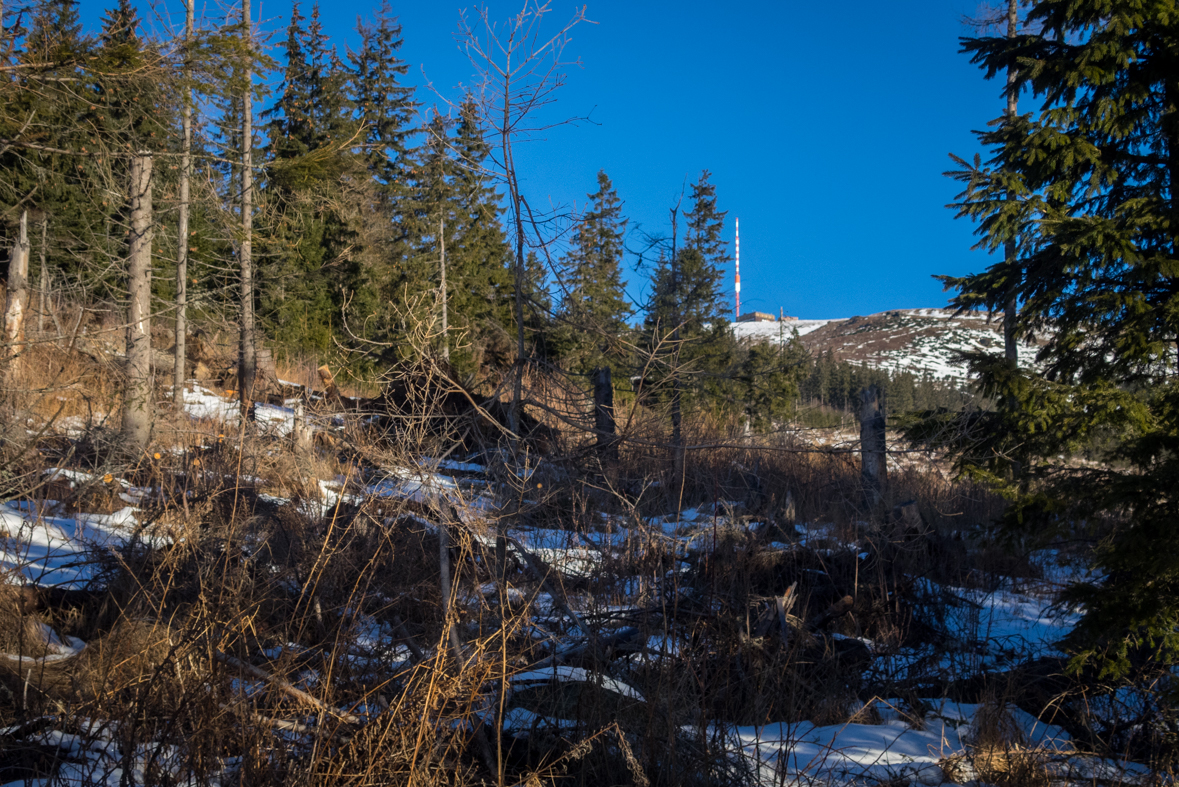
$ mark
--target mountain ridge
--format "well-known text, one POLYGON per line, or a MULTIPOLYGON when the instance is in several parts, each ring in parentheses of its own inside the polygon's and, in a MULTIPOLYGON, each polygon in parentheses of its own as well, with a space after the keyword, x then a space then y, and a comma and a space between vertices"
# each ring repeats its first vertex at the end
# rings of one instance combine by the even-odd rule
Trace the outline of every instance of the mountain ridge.
MULTIPOLYGON (((979 351, 1003 353, 1002 316, 976 312, 956 313, 952 310, 935 308, 889 310, 869 315, 838 319, 806 319, 766 322, 732 322, 732 328, 739 341, 762 341, 774 343, 791 339, 795 330, 803 345, 814 355, 830 351, 836 359, 887 370, 894 373, 907 372, 962 384, 969 382, 968 369, 958 358, 958 353, 979 351)), ((1020 366, 1033 367, 1038 344, 1020 342, 1020 366)))

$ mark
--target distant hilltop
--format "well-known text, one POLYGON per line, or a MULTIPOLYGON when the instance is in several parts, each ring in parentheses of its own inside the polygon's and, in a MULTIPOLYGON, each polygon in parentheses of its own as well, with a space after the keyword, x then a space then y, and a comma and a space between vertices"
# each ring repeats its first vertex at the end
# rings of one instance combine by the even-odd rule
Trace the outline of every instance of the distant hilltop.
MULTIPOLYGON (((965 383, 968 371, 957 359, 957 353, 975 351, 1003 352, 1002 322, 998 317, 988 320, 986 313, 966 313, 955 316, 954 311, 943 309, 905 309, 840 319, 780 319, 768 314, 769 320, 751 319, 731 323, 735 336, 740 340, 774 342, 789 340, 795 331, 813 355, 830 351, 838 359, 895 372, 906 372, 965 383)), ((1032 344, 1020 344, 1020 364, 1031 367, 1038 346, 1032 344)))

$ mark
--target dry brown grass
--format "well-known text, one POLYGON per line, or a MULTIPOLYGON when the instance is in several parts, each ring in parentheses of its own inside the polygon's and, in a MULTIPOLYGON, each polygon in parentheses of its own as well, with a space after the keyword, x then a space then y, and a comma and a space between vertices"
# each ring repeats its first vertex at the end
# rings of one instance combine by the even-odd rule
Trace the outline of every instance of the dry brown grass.
POLYGON ((36 342, 28 345, 21 356, 15 372, 7 381, 15 411, 26 413, 38 426, 49 423, 51 428, 61 429, 65 423, 76 429, 90 429, 110 422, 121 399, 121 374, 116 365, 97 350, 90 355, 77 348, 71 350, 57 342, 36 342))
POLYGON ((43 620, 36 610, 39 605, 37 595, 34 591, 11 583, 11 578, 3 577, 0 581, 0 652, 9 656, 37 659, 53 652, 46 640, 43 620))
POLYGON ((969 753, 971 763, 980 780, 998 787, 1048 787, 1052 780, 1048 765, 1049 753, 1029 747, 1021 729, 1008 711, 1004 701, 992 696, 977 713, 970 731, 971 745, 969 753))
MULTIPOLYGON (((231 765, 241 783, 262 785, 741 784, 751 778, 706 731, 713 722, 759 724, 776 720, 873 723, 861 681, 867 650, 845 638, 863 636, 900 647, 916 634, 906 589, 913 576, 965 578, 972 570, 998 574, 1019 568, 945 537, 989 520, 1001 503, 978 488, 909 466, 893 474, 890 504, 913 499, 930 531, 911 535, 862 505, 858 467, 850 454, 819 451, 797 433, 748 438, 736 422, 696 416, 685 422, 686 460, 677 465, 665 413, 643 402, 619 401, 620 461, 612 466, 590 449, 588 388, 533 373, 526 383, 533 414, 558 434, 542 469, 525 483, 493 453, 488 460, 497 502, 480 521, 461 521, 437 499, 366 498, 363 487, 456 437, 430 429, 424 412, 408 417, 394 436, 373 434, 356 420, 307 453, 296 453, 286 439, 189 419, 162 407, 156 435, 160 450, 81 491, 33 488, 42 458, 23 458, 13 494, 68 500, 64 510, 106 510, 119 503, 119 480, 154 490, 142 506, 143 540, 102 554, 102 587, 24 608, 17 592, 0 593, 0 645, 26 657, 17 669, 0 670, 0 722, 50 714, 63 729, 83 730, 86 720, 101 719, 117 749, 170 752, 148 783, 207 779, 231 765), (495 554, 494 537, 503 528, 540 527, 594 536, 621 523, 633 533, 629 545, 582 575, 495 554), (634 629, 617 649, 587 643, 563 663, 632 683, 644 700, 627 699, 593 684, 549 683, 501 695, 503 680, 553 655, 552 643, 579 643, 581 636, 557 602, 573 604, 601 641, 634 629), (733 503, 705 549, 689 554, 642 518, 720 502, 733 503), (796 541, 795 522, 831 524, 831 550, 769 548, 770 541, 796 541), (573 724, 557 731, 538 721, 528 733, 500 734, 500 712, 524 709, 573 724), (89 644, 77 657, 46 661, 42 621, 89 644), (345 501, 321 513, 319 480, 346 477, 345 501), (783 626, 760 626, 759 621, 790 587, 795 594, 783 626), (444 603, 439 524, 448 529, 451 602, 444 603), (650 659, 658 637, 675 647, 650 659)), ((977 733, 975 767, 1002 784, 1040 783, 1034 755, 1006 733, 998 710, 977 733)), ((293 361, 277 369, 283 379, 314 383, 315 361, 293 361)), ((117 403, 117 375, 91 393, 117 403)), ((100 448, 91 448, 87 466, 106 468, 100 448)), ((58 441, 72 449, 97 437, 58 441)), ((46 776, 56 767, 30 755, 46 776)), ((81 467, 77 449, 61 460, 81 467)))

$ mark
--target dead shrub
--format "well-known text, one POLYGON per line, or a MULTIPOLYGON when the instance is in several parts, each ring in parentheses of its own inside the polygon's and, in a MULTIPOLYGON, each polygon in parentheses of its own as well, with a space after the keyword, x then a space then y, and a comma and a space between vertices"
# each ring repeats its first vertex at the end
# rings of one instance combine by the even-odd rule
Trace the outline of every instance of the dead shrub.
POLYGON ((0 573, 0 651, 8 662, 23 659, 38 659, 55 652, 48 640, 48 630, 37 610, 39 601, 36 589, 13 584, 8 576, 0 573))
POLYGON ((1028 747, 1024 734, 1002 700, 992 697, 982 705, 975 717, 970 730, 971 747, 970 755, 973 766, 980 780, 1001 787, 1048 787, 1051 781, 1046 754, 1028 747))

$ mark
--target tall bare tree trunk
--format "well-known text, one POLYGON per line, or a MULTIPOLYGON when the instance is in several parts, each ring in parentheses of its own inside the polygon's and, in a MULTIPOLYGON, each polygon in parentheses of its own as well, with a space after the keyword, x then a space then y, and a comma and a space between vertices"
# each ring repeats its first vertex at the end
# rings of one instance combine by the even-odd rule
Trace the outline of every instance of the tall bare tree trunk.
POLYGON ((12 360, 19 355, 20 347, 25 338, 25 322, 29 296, 27 282, 30 251, 27 228, 28 219, 26 210, 21 215, 19 237, 11 250, 7 286, 7 296, 4 315, 4 353, 11 365, 12 360))
POLYGON ((679 299, 678 222, 679 201, 675 207, 671 210, 672 238, 671 261, 671 283, 674 304, 672 318, 674 326, 672 336, 673 360, 673 388, 670 406, 670 414, 672 425, 672 441, 675 454, 675 472, 678 477, 683 478, 684 446, 682 431, 682 381, 680 376, 679 361, 681 345, 679 299))
POLYGON ((241 318, 238 375, 242 417, 250 421, 254 418, 253 401, 256 378, 256 342, 254 320, 254 297, 252 275, 252 99, 252 29, 250 0, 242 0, 243 37, 246 51, 245 88, 243 99, 242 138, 242 168, 241 209, 242 237, 239 256, 241 297, 241 318))
POLYGON ((446 266, 445 233, 444 219, 440 219, 440 269, 441 310, 442 350, 442 358, 448 365, 449 361, 448 318, 448 300, 446 266))
MULTIPOLYGON (((514 282, 514 312, 517 328, 517 355, 514 366, 513 392, 508 412, 508 426, 512 434, 511 445, 513 459, 517 459, 519 449, 520 413, 525 356, 524 319, 523 313, 524 259, 524 226, 522 214, 522 202, 512 156, 511 115, 512 100, 511 95, 512 78, 511 53, 509 49, 503 83, 503 116, 500 131, 504 170, 513 212, 515 237, 514 282)), ((501 518, 497 520, 495 554, 497 575, 502 593, 506 586, 507 570, 507 538, 505 521, 501 518)), ((521 496, 517 496, 517 514, 519 508, 521 496)))
POLYGON ((122 434, 125 449, 128 454, 138 457, 147 446, 152 426, 151 343, 150 310, 152 238, 152 159, 149 153, 139 152, 131 160, 129 197, 131 232, 127 274, 130 299, 128 314, 127 345, 127 379, 122 434))
POLYGON ((518 195, 515 199, 515 207, 517 214, 516 241, 516 256, 514 268, 515 295, 514 310, 517 326, 517 356, 515 364, 515 375, 513 385, 513 394, 509 414, 509 427, 514 435, 520 435, 520 412, 522 397, 522 383, 526 360, 525 351, 524 312, 523 306, 525 274, 524 273, 524 233, 522 219, 519 215, 521 203, 518 195))
MULTIPOLYGON (((1018 346, 1015 333, 1017 314, 1017 283, 1011 282, 1004 305, 1004 325, 1005 359, 1013 366, 1018 366, 1018 346)), ((1006 117, 1010 120, 1017 115, 1016 68, 1009 65, 1007 75, 1006 100, 1006 117)), ((1018 0, 1008 0, 1007 27, 1006 35, 1008 39, 1014 38, 1018 28, 1018 0)), ((1005 259, 1009 267, 1015 262, 1017 255, 1017 248, 1014 240, 1008 240, 1005 245, 1005 259)))
MULTIPOLYGON (((187 270, 189 246, 189 216, 190 200, 192 125, 192 108, 193 92, 190 86, 186 93, 182 119, 183 141, 179 190, 180 196, 178 223, 178 254, 177 258, 174 345, 173 403, 178 407, 183 407, 186 376, 186 347, 187 270)), ((185 63, 184 74, 186 81, 192 77, 189 62, 191 41, 194 27, 194 0, 186 0, 185 45, 185 63)))
POLYGON ((513 212, 515 240, 514 279, 514 313, 517 325, 517 356, 514 368, 513 394, 508 413, 509 427, 514 435, 519 436, 522 383, 525 361, 525 342, 523 310, 524 264, 524 222, 522 214, 522 201, 516 177, 512 147, 512 133, 511 110, 513 105, 512 94, 512 52, 509 48, 503 73, 503 114, 500 132, 503 164, 513 212))
POLYGON ((44 336, 44 322, 47 311, 47 292, 48 288, 47 265, 47 228, 48 220, 44 215, 41 222, 41 240, 39 252, 39 277, 38 336, 44 336))

